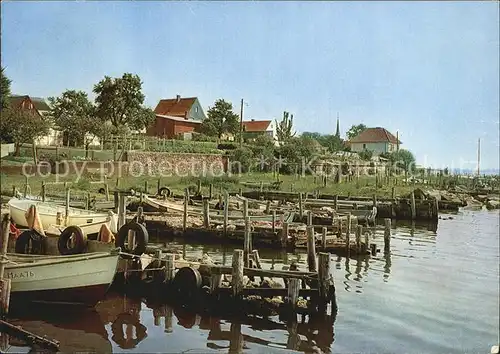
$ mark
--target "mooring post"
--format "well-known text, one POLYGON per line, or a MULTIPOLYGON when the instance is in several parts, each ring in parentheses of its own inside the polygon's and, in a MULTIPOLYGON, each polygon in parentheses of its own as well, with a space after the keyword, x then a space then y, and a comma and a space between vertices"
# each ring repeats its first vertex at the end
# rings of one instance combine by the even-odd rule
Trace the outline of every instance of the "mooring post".
POLYGON ((209 184, 209 200, 211 200, 213 195, 213 184, 211 184, 213 183, 209 184))
POLYGON ((315 242, 314 227, 312 226, 307 226, 307 251, 308 255, 307 256, 308 266, 309 272, 316 272, 317 268, 316 257, 315 242))
POLYGON ((248 201, 245 197, 245 199, 243 199, 243 217, 245 220, 248 216, 248 201))
POLYGON ((415 196, 414 191, 412 191, 410 196, 411 208, 411 219, 414 220, 416 219, 416 211, 415 196))
POLYGON ((391 229, 391 219, 389 218, 385 218, 384 221, 385 226, 384 231, 384 251, 386 252, 390 250, 391 229))
POLYGON ((119 229, 125 224, 126 220, 126 209, 125 194, 120 192, 119 191, 118 206, 118 229, 119 229))
POLYGON ((197 195, 200 195, 201 193, 201 181, 202 180, 198 179, 197 184, 197 195))
POLYGON ((188 188, 185 188, 184 202, 183 209, 183 230, 185 233, 187 225, 188 210, 189 196, 189 192, 188 188))
POLYGON ((166 282, 170 282, 174 277, 175 263, 175 254, 171 253, 167 253, 165 256, 165 280, 166 282))
POLYGON ((297 306, 297 302, 298 300, 301 283, 300 279, 296 278, 293 278, 288 281, 288 305, 290 306, 291 310, 295 310, 297 306))
POLYGON ((329 302, 330 284, 331 277, 330 272, 330 257, 329 253, 325 253, 321 252, 323 253, 319 253, 319 258, 318 281, 318 285, 320 303, 320 307, 324 307, 329 302))
POLYGON ((68 186, 65 191, 65 226, 68 226, 69 218, 70 197, 70 189, 68 186))
POLYGON ((393 186, 391 190, 391 199, 394 200, 395 198, 395 187, 393 186))
POLYGON ((288 240, 289 228, 288 222, 284 222, 283 224, 282 222, 282 230, 281 239, 282 247, 286 247, 287 245, 288 240))
POLYGON ((238 249, 234 250, 232 260, 232 290, 233 296, 237 298, 241 297, 243 288, 243 272, 244 268, 243 255, 243 250, 238 249))
POLYGON ((146 179, 144 182, 144 194, 147 195, 148 195, 149 185, 148 187, 148 182, 146 179))
POLYGON ((274 234, 276 231, 276 210, 273 210, 272 213, 272 233, 274 234))
POLYGON ((228 217, 229 207, 229 195, 227 191, 225 191, 224 196, 224 208, 223 227, 224 235, 227 236, 228 217))
POLYGON ((346 236, 345 240, 346 244, 346 248, 348 255, 350 252, 350 237, 351 219, 351 212, 347 213, 346 230, 346 236))
MULTIPOLYGON (((154 253, 154 259, 158 261, 158 268, 165 267, 162 273, 158 270, 153 271, 155 272, 153 276, 154 279, 160 279, 161 282, 165 282, 166 278, 166 267, 164 264, 163 255, 163 251, 160 249, 156 249, 154 253)), ((130 247, 130 242, 129 245, 130 247)))
POLYGON ((118 214, 119 208, 118 209, 119 203, 119 193, 118 191, 114 191, 113 195, 114 197, 114 209, 116 214, 118 214))
POLYGON ((338 195, 334 195, 334 208, 336 212, 338 209, 338 195))
POLYGON ((376 255, 377 251, 377 245, 374 243, 370 243, 371 254, 374 256, 376 255))
POLYGON ((358 255, 360 252, 361 254, 361 238, 363 226, 361 225, 357 225, 356 232, 356 247, 358 255))
POLYGON ((12 185, 12 196, 15 197, 16 197, 17 191, 15 184, 13 187, 12 185))
POLYGON ((206 229, 210 229, 210 224, 209 205, 209 200, 207 199, 203 199, 203 220, 204 228, 206 229))
POLYGON ((165 327, 164 332, 167 333, 172 333, 173 331, 172 325, 173 321, 172 322, 173 316, 173 308, 167 305, 166 307, 165 318, 165 327))
POLYGON ((1 237, 2 243, 0 265, 0 315, 5 315, 8 313, 10 300, 11 282, 10 278, 4 278, 7 251, 8 247, 10 228, 10 213, 3 214, 1 229, 1 237))
POLYGON ((364 243, 365 251, 369 250, 369 233, 365 231, 364 234, 364 243))
POLYGON ((377 197, 375 193, 373 196, 373 207, 376 207, 377 205, 377 197))
POLYGON ((308 210, 307 215, 307 224, 308 226, 312 226, 313 224, 312 219, 313 221, 313 215, 311 210, 308 210))
POLYGON ((271 201, 269 200, 267 200, 266 204, 266 208, 265 213, 268 214, 270 213, 270 209, 271 201))
POLYGON ((244 263, 245 267, 249 267, 249 255, 251 251, 251 231, 250 220, 248 216, 246 216, 244 222, 245 227, 244 230, 244 263))
POLYGON ((323 227, 322 230, 322 249, 325 250, 326 248, 326 243, 327 231, 327 227, 323 227))
POLYGON ((303 197, 302 193, 300 193, 298 194, 299 204, 299 216, 302 220, 303 214, 303 197))
MULTIPOLYGON (((85 195, 85 206, 84 206, 86 210, 89 210, 90 208, 90 192, 87 192, 85 195)), ((43 202, 43 199, 42 200, 43 202)))
POLYGON ((264 192, 263 191, 263 185, 264 185, 262 180, 261 182, 260 180, 260 193, 264 192))
POLYGON ((42 202, 45 202, 46 200, 46 185, 44 181, 42 181, 41 188, 41 194, 42 202))

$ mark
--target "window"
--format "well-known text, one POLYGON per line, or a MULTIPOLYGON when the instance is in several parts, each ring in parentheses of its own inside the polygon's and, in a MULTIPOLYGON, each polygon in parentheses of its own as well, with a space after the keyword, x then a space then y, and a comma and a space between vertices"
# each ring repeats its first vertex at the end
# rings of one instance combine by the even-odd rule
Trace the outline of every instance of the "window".
POLYGON ((195 112, 198 113, 198 109, 199 111, 198 107, 195 107, 195 112))
POLYGON ((366 144, 363 144, 363 149, 366 149, 366 144))

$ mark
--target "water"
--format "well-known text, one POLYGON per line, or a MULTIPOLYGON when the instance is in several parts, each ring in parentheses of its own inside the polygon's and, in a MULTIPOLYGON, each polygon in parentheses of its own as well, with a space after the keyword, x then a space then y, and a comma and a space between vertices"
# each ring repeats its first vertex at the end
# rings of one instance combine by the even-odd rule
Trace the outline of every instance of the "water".
MULTIPOLYGON (((453 220, 439 220, 437 227, 430 225, 393 224, 390 256, 380 253, 376 256, 359 259, 347 259, 333 255, 338 312, 333 324, 317 326, 311 323, 299 323, 295 332, 278 318, 235 320, 201 316, 166 307, 157 307, 112 296, 98 306, 96 311, 74 314, 57 310, 47 314, 35 312, 15 315, 11 322, 60 341, 62 351, 133 352, 238 352, 238 342, 242 341, 242 352, 283 353, 292 352, 286 347, 304 351, 357 352, 411 352, 444 353, 452 352, 487 353, 499 340, 499 212, 465 211, 451 215, 453 220), (120 333, 127 330, 117 322, 115 318, 130 319, 134 316, 123 314, 125 306, 139 309, 140 323, 130 333, 133 340, 125 341, 120 333), (166 326, 163 318, 156 316, 172 312, 172 324, 166 326)), ((266 268, 270 268, 273 262, 277 270, 283 265, 297 259, 302 270, 306 270, 306 256, 302 253, 267 252, 261 249, 260 254, 266 268)), ((231 249, 224 255, 219 248, 212 246, 187 246, 187 253, 199 257, 206 251, 217 260, 230 264, 231 249)), ((11 338, 9 352, 29 352, 28 348, 11 338)), ((383 230, 379 228, 375 237, 378 244, 383 244, 383 230)))

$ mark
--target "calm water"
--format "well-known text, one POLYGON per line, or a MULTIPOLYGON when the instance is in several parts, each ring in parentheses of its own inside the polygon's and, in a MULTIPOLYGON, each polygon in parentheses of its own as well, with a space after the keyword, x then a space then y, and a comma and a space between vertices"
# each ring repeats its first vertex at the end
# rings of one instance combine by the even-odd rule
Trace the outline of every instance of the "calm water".
MULTIPOLYGON (((96 310, 78 314, 56 311, 46 314, 19 315, 11 320, 27 329, 61 341, 61 351, 136 352, 238 352, 241 344, 243 352, 290 352, 292 348, 303 351, 353 352, 407 352, 446 353, 450 352, 489 353, 491 346, 499 342, 499 212, 472 212, 464 211, 452 216, 454 220, 440 220, 436 230, 436 226, 394 224, 390 255, 382 254, 357 260, 333 256, 338 312, 333 324, 319 329, 306 318, 304 324, 299 322, 294 332, 292 325, 281 322, 279 318, 236 320, 214 318, 187 313, 166 306, 153 308, 146 303, 118 297, 111 297, 99 305, 96 310), (135 318, 124 313, 131 309, 137 309, 139 322, 135 328, 120 325, 116 319, 135 318), (160 316, 171 314, 171 325, 160 316), (131 340, 124 340, 122 333, 128 334, 131 340)), ((273 265, 279 270, 284 264, 298 259, 302 270, 306 269, 305 254, 272 253, 259 250, 266 269, 273 265)), ((188 254, 200 256, 206 251, 217 260, 230 264, 230 249, 224 258, 221 249, 211 246, 187 246, 188 254)), ((9 352, 27 352, 30 350, 11 339, 9 352)), ((383 230, 379 229, 375 237, 380 246, 383 241, 383 230)))

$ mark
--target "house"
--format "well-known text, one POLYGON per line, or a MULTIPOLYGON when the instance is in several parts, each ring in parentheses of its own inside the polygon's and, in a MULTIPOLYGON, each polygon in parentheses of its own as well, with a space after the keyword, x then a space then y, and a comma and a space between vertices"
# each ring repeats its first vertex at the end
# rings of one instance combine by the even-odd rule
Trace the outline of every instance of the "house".
POLYGON ((202 107, 197 98, 197 97, 182 98, 179 94, 174 99, 161 99, 154 111, 156 118, 154 124, 149 127, 146 131, 146 135, 153 136, 164 137, 170 139, 180 135, 193 132, 202 122, 206 117, 202 107))
POLYGON ((360 152, 364 150, 370 150, 376 155, 383 153, 390 153, 398 150, 401 143, 395 136, 384 128, 380 127, 373 128, 368 128, 363 131, 358 135, 350 140, 349 143, 352 152, 360 152))
MULTIPOLYGON (((50 112, 50 107, 43 98, 35 97, 31 97, 28 95, 12 95, 9 99, 10 104, 12 108, 17 109, 23 110, 32 113, 35 119, 48 119, 50 112)), ((55 127, 50 127, 48 133, 48 134, 37 139, 36 142, 37 145, 55 145, 62 144, 63 137, 63 133, 55 127)))
POLYGON ((249 121, 242 121, 243 139, 246 140, 251 140, 255 139, 258 135, 268 135, 276 141, 276 132, 275 125, 272 120, 258 120, 252 119, 249 121))

